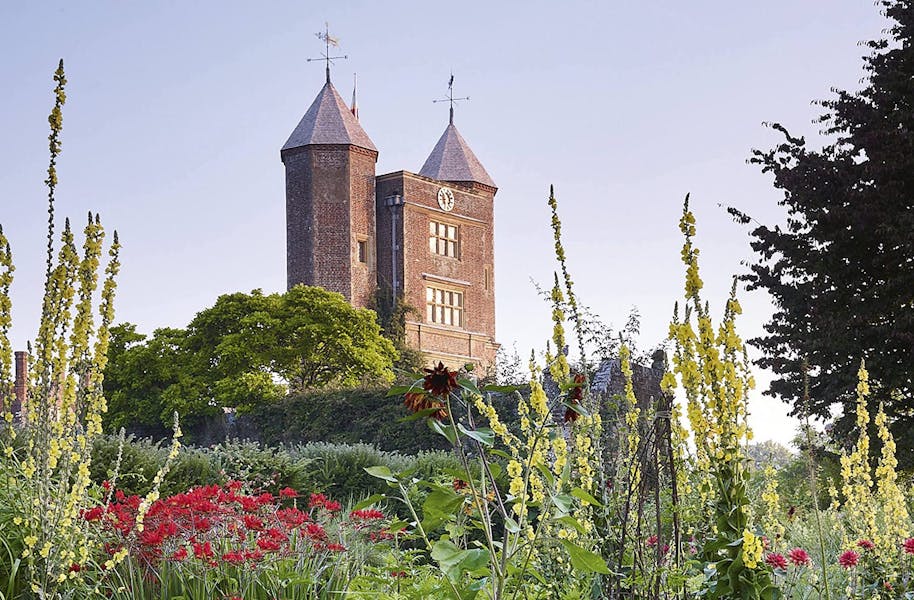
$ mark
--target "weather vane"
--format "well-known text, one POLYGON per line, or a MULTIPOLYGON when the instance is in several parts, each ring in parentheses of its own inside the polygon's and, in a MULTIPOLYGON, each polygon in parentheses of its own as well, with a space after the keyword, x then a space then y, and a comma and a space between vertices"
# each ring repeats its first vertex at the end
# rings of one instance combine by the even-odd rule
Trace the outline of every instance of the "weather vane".
POLYGON ((450 124, 453 124, 454 114, 454 106, 456 102, 470 99, 469 96, 458 98, 453 97, 453 89, 454 75, 451 73, 448 85, 448 98, 433 100, 433 103, 444 102, 450 102, 450 124))
POLYGON ((325 51, 321 58, 308 58, 306 62, 321 61, 326 61, 326 82, 330 83, 330 65, 337 59, 348 59, 348 55, 336 56, 331 56, 330 47, 339 48, 339 38, 334 37, 329 34, 329 23, 325 23, 325 31, 316 33, 316 37, 325 43, 325 51))

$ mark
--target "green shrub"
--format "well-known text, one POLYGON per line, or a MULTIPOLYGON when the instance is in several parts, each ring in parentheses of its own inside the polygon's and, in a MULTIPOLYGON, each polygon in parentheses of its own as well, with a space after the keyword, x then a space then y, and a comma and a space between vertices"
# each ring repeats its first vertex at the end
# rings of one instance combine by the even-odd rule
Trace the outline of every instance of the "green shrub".
POLYGON ((442 449, 446 446, 444 439, 431 432, 422 421, 401 422, 409 413, 402 404, 402 398, 386 396, 386 389, 350 389, 346 390, 320 391, 291 396, 272 404, 259 406, 238 418, 238 435, 253 438, 271 446, 319 441, 345 444, 366 443, 388 451, 416 452, 421 450, 442 449))
MULTIPOLYGON (((292 446, 269 447, 251 441, 229 441, 207 448, 184 447, 170 468, 160 488, 162 495, 175 494, 200 485, 222 484, 230 479, 243 480, 255 489, 276 493, 284 487, 290 487, 302 493, 321 492, 341 501, 357 501, 369 495, 388 492, 384 483, 366 473, 364 467, 383 465, 396 472, 414 468, 417 477, 425 479, 440 478, 445 471, 457 468, 459 463, 451 453, 439 451, 427 451, 412 455, 380 450, 368 444, 336 444, 321 442, 292 446)), ((161 443, 129 437, 124 441, 116 486, 129 495, 147 493, 158 470, 166 461, 168 450, 161 443)), ((114 478, 120 440, 114 436, 104 436, 94 441, 90 476, 98 483, 114 478)))

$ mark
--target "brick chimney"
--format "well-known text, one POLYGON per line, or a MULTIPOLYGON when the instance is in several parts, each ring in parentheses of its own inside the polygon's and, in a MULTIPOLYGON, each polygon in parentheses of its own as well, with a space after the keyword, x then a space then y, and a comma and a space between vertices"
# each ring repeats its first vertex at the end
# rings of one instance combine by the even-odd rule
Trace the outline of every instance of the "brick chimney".
POLYGON ((15 415, 21 411, 27 399, 28 389, 28 353, 24 351, 17 351, 15 354, 14 400, 11 412, 15 415))

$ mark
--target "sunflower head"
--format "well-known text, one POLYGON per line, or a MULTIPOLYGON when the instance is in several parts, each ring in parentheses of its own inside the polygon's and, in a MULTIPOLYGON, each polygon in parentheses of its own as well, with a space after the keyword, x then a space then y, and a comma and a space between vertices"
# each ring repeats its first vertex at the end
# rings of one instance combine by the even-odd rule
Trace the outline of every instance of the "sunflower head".
POLYGON ((430 409, 438 409, 429 415, 430 417, 440 421, 447 417, 447 413, 442 404, 434 398, 423 391, 416 391, 414 392, 407 392, 404 397, 404 405, 411 411, 415 413, 430 409))
POLYGON ((432 395, 438 397, 445 397, 452 391, 458 388, 457 372, 449 370, 441 361, 437 366, 431 369, 425 368, 426 374, 423 381, 423 389, 432 395))

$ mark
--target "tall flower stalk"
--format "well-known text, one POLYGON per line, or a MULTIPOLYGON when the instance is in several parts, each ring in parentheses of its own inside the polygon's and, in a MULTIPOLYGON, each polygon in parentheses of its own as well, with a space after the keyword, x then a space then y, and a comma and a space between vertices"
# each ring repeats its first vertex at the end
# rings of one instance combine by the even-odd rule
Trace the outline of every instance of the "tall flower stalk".
MULTIPOLYGON (((99 217, 89 213, 80 254, 68 219, 64 224, 55 253, 54 202, 58 181, 56 167, 60 155, 66 80, 62 60, 54 74, 56 100, 50 115, 48 186, 48 249, 42 313, 29 376, 27 400, 21 411, 21 425, 8 410, 4 416, 7 429, 3 438, 3 472, 13 475, 2 482, 21 539, 23 574, 32 593, 41 598, 58 598, 63 587, 91 558, 92 539, 79 512, 91 501, 89 468, 92 440, 101 433, 101 414, 106 410, 102 387, 115 290, 115 278, 119 270, 117 233, 109 249, 96 320, 93 303, 103 251, 104 233, 99 217)), ((5 333, 9 323, 8 277, 2 275, 11 273, 8 245, 0 239, 0 352, 5 356, 0 366, 7 364, 9 348, 5 333)))
POLYGON ((748 392, 754 385, 747 363, 744 346, 736 331, 735 322, 741 310, 736 294, 736 281, 732 286, 721 323, 715 330, 708 306, 701 295, 703 284, 699 274, 698 255, 693 239, 696 234, 695 219, 689 208, 687 195, 679 227, 685 239, 681 257, 686 268, 684 315, 681 321, 675 314, 670 329, 670 336, 675 345, 672 370, 679 377, 685 392, 688 416, 693 430, 699 472, 706 469, 709 474, 699 483, 702 499, 708 502, 706 510, 711 519, 711 526, 705 533, 707 540, 703 546, 702 556, 711 568, 704 590, 707 598, 778 598, 781 594, 772 581, 770 568, 762 561, 763 545, 751 522, 748 491, 748 466, 743 454, 743 445, 752 437, 746 423, 748 392))

